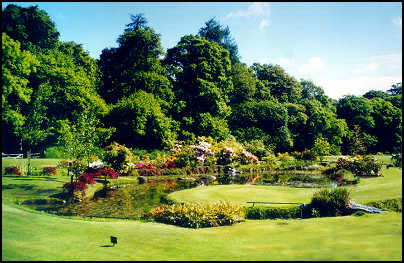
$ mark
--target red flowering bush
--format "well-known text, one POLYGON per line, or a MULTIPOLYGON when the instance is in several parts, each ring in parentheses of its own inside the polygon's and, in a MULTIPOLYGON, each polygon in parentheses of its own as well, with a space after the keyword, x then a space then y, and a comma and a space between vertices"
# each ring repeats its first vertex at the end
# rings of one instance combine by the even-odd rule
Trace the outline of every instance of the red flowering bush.
POLYGON ((55 175, 56 173, 56 168, 52 167, 44 167, 42 171, 43 174, 46 175, 55 175))
POLYGON ((85 173, 81 175, 78 178, 79 181, 84 183, 87 184, 95 184, 94 177, 97 177, 97 173, 85 173))
POLYGON ((115 171, 116 170, 110 169, 103 169, 99 171, 99 172, 101 176, 105 176, 109 178, 115 179, 119 177, 120 174, 115 171))
POLYGON ((68 192, 73 192, 73 193, 77 192, 81 192, 84 197, 85 193, 85 190, 89 187, 87 187, 86 183, 85 183, 81 181, 75 181, 71 182, 65 183, 62 188, 68 192))
POLYGON ((5 167, 5 171, 4 174, 16 174, 20 176, 22 175, 20 169, 18 167, 14 166, 7 166, 9 167, 5 167))
POLYGON ((176 168, 176 166, 173 161, 169 161, 165 162, 162 166, 164 168, 176 168))

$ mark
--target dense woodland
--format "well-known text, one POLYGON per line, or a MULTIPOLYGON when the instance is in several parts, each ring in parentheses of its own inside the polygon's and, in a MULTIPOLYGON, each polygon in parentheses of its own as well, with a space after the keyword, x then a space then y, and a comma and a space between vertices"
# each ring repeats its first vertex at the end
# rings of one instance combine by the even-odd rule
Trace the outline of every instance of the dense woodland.
POLYGON ((288 74, 279 65, 255 63, 249 67, 240 61, 237 44, 231 36, 229 28, 220 24, 213 18, 202 25, 199 31, 183 36, 175 46, 164 52, 160 42, 160 34, 148 26, 146 17, 142 14, 130 15, 130 22, 117 40, 117 47, 105 48, 97 61, 91 57, 78 42, 60 42, 57 28, 46 12, 35 6, 24 8, 10 4, 2 10, 2 152, 20 152, 21 140, 23 151, 31 150, 38 152, 81 136, 84 140, 75 142, 103 147, 114 141, 132 148, 163 149, 168 143, 178 140, 191 142, 199 136, 209 136, 218 141, 234 136, 237 140, 245 144, 265 145, 275 152, 300 151, 312 148, 316 138, 326 139, 331 146, 331 154, 349 154, 353 145, 363 144, 363 150, 370 153, 383 152, 401 152, 402 138, 402 83, 396 83, 387 92, 372 90, 361 96, 345 96, 337 101, 328 97, 322 88, 309 80, 298 80, 288 74))

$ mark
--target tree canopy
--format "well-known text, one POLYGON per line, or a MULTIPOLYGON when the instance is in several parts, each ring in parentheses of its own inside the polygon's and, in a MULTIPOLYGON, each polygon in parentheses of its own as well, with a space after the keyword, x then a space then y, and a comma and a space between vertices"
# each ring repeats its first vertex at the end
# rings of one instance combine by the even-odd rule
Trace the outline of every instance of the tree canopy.
POLYGON ((199 30, 182 36, 176 44, 165 52, 161 43, 161 35, 149 26, 145 14, 131 14, 122 34, 117 38, 117 46, 103 49, 99 59, 93 59, 81 44, 71 41, 60 41, 55 24, 46 12, 35 6, 24 8, 9 3, 3 10, 2 29, 2 140, 5 151, 16 151, 22 140, 25 150, 32 148, 42 150, 49 146, 63 145, 72 156, 87 156, 112 141, 132 147, 149 148, 160 148, 176 139, 192 142, 199 136, 211 137, 217 141, 233 138, 252 148, 259 147, 261 153, 274 150, 280 152, 313 149, 320 155, 365 152, 399 152, 402 147, 402 85, 398 82, 385 92, 380 90, 371 90, 360 96, 347 95, 337 100, 328 97, 322 88, 310 80, 297 80, 278 65, 253 63, 250 67, 241 62, 236 41, 231 36, 229 27, 222 25, 214 18, 207 21, 199 30), (83 147, 73 147, 78 144, 83 147))

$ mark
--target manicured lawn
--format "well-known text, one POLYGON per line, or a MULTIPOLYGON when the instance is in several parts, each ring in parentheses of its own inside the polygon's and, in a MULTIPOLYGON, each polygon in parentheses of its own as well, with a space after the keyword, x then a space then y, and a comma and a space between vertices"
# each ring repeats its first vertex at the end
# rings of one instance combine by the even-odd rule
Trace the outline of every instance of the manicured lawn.
POLYGON ((295 188, 284 186, 272 186, 250 185, 210 185, 210 186, 188 189, 171 193, 168 197, 180 202, 192 202, 207 203, 217 201, 229 201, 243 205, 252 205, 245 202, 252 201, 283 202, 294 202, 309 203, 313 193, 317 190, 313 188, 295 188))
MULTIPOLYGON (((32 177, 2 176, 2 260, 69 260, 73 261, 116 260, 277 260, 402 260, 402 214, 393 212, 378 214, 370 214, 359 217, 352 216, 323 218, 283 220, 251 220, 230 226, 201 229, 190 229, 157 223, 130 220, 110 219, 85 220, 73 217, 63 217, 32 210, 25 206, 13 204, 15 200, 42 198, 61 191, 61 186, 71 178, 64 176, 38 176, 32 177), (118 236, 118 245, 112 248, 109 239, 111 235, 118 236)), ((241 204, 247 201, 270 201, 309 202, 314 189, 296 188, 275 186, 218 185, 185 190, 169 195, 179 200, 207 202, 218 200, 227 200, 241 204)), ((351 186, 353 200, 360 202, 389 199, 402 196, 402 170, 395 168, 381 170, 384 177, 361 179, 359 185, 351 186)))
MULTIPOLYGON (((247 205, 246 201, 286 202, 296 202, 309 203, 311 199, 313 192, 318 191, 318 188, 296 188, 285 186, 271 186, 249 185, 212 185, 208 186, 179 191, 170 194, 169 198, 182 202, 196 202, 205 203, 215 201, 230 201, 241 204, 247 205)), ((381 173, 382 177, 362 178, 358 185, 345 186, 351 191, 351 198, 357 202, 365 202, 402 197, 402 170, 397 168, 382 168, 381 173)))
POLYGON ((296 220, 251 220, 231 226, 195 230, 151 222, 147 223, 137 221, 111 220, 100 222, 68 219, 39 212, 29 212, 3 202, 2 213, 2 260, 132 260, 329 260, 402 260, 402 215, 397 213, 376 214, 359 217, 349 216, 345 217, 296 220), (110 248, 109 235, 118 236, 118 245, 110 248))

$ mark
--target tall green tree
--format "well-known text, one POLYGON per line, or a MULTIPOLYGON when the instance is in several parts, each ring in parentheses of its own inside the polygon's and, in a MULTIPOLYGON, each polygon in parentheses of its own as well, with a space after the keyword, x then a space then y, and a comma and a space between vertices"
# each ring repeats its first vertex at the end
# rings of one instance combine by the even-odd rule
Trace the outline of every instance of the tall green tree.
POLYGON ((158 34, 151 28, 146 26, 147 22, 142 13, 135 15, 131 15, 132 22, 128 24, 124 32, 117 40, 119 46, 116 48, 104 49, 101 54, 98 64, 103 75, 102 79, 103 85, 99 92, 102 97, 109 103, 114 104, 123 97, 128 96, 139 90, 143 90, 150 93, 154 94, 157 98, 161 99, 161 103, 164 109, 168 110, 174 98, 174 94, 172 90, 172 85, 167 76, 166 69, 161 65, 160 58, 163 54, 163 50, 160 41, 160 34, 158 34))
POLYGON ((2 32, 2 121, 13 127, 13 132, 18 132, 24 123, 25 119, 22 110, 28 105, 31 100, 31 96, 33 91, 29 84, 29 80, 31 73, 36 72, 39 61, 28 51, 21 51, 20 45, 19 41, 15 41, 6 34, 2 32))
POLYGON ((38 49, 51 49, 56 47, 58 43, 60 33, 56 30, 55 24, 44 10, 40 10, 37 6, 32 6, 25 8, 12 4, 8 4, 2 11, 2 32, 7 33, 12 39, 20 41, 22 50, 26 50, 37 51, 38 49))
POLYGON ((375 142, 369 150, 373 152, 395 152, 400 151, 402 143, 402 109, 394 106, 388 101, 381 98, 373 98, 371 101, 373 107, 372 116, 375 122, 374 129, 370 132, 375 138, 375 142))
POLYGON ((270 90, 270 94, 276 98, 277 98, 279 102, 289 102, 294 103, 298 102, 301 97, 301 91, 302 89, 299 82, 293 77, 289 75, 285 72, 283 68, 278 65, 266 64, 262 65, 258 63, 254 63, 252 66, 253 71, 257 77, 262 83, 264 87, 270 90))
POLYGON ((217 43, 224 48, 229 51, 230 61, 231 59, 232 64, 240 62, 240 57, 238 53, 238 48, 235 40, 231 37, 230 30, 228 26, 225 27, 213 18, 205 22, 205 26, 200 29, 198 34, 202 37, 209 41, 217 43))
MULTIPOLYGON (((196 36, 188 35, 181 38, 180 42, 174 47, 168 50, 164 63, 170 70, 171 77, 174 81, 174 90, 177 100, 184 105, 174 118, 182 123, 181 129, 202 136, 201 132, 207 128, 201 129, 202 121, 207 118, 200 115, 208 112, 213 118, 226 120, 231 112, 231 108, 228 104, 229 100, 229 95, 234 87, 230 77, 231 63, 229 57, 229 52, 218 44, 196 36)), ((210 124, 219 123, 216 121, 210 124)))
POLYGON ((258 80, 250 68, 249 68, 243 63, 236 63, 232 64, 231 71, 231 76, 233 84, 233 92, 230 93, 230 104, 238 104, 250 99, 254 97, 257 91, 257 84, 258 80))
POLYGON ((111 139, 124 143, 127 147, 155 148, 162 148, 168 141, 172 141, 176 139, 176 123, 164 114, 158 101, 153 94, 147 92, 142 90, 139 90, 128 96, 123 98, 113 105, 111 111, 105 118, 105 122, 111 127, 115 127, 118 132, 111 139))
POLYGON ((29 84, 29 81, 31 74, 36 72, 39 62, 31 52, 21 50, 19 41, 16 41, 9 37, 6 33, 2 33, 2 147, 5 152, 15 152, 20 151, 20 146, 22 129, 27 119, 26 115, 27 108, 31 101, 33 90, 29 84))

